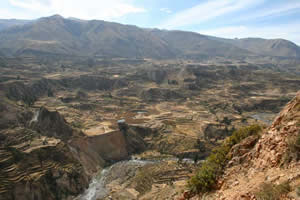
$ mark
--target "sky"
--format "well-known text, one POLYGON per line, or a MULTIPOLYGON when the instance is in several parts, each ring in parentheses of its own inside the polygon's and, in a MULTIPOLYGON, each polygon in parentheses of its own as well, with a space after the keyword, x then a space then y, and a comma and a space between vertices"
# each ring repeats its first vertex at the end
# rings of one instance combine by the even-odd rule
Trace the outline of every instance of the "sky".
POLYGON ((64 17, 73 17, 81 19, 97 19, 135 25, 147 28, 156 28, 172 30, 181 30, 197 32, 203 34, 227 38, 263 37, 268 39, 277 38, 281 38, 291 40, 300 46, 300 0, 0 0, 0 19, 33 19, 58 14, 64 17))

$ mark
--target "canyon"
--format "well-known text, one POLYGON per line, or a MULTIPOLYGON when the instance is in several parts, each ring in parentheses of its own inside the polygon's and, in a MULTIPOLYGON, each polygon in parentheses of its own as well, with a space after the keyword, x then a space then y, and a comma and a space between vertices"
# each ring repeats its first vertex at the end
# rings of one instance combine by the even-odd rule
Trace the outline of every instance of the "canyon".
POLYGON ((56 16, 52 16, 29 23, 25 20, 12 27, 3 26, 0 35, 0 200, 53 200, 144 199, 258 199, 263 184, 267 183, 272 189, 288 180, 290 190, 281 197, 285 199, 299 199, 297 192, 299 185, 299 147, 290 145, 291 138, 296 141, 299 133, 299 96, 300 74, 299 46, 284 40, 264 40, 252 39, 228 40, 189 32, 152 30, 100 21, 77 21, 56 16), (246 137, 228 149, 229 158, 216 178, 212 189, 203 193, 196 187, 197 193, 188 187, 191 179, 199 174, 199 170, 214 153, 216 148, 220 147, 240 130, 251 125, 262 127, 260 134, 246 137))

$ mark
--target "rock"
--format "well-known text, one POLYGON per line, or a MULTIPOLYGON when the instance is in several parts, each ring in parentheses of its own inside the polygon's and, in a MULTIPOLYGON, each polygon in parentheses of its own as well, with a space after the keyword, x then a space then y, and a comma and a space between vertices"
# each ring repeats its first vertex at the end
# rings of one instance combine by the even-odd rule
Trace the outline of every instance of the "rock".
POLYGON ((236 186, 239 184, 239 181, 236 181, 231 185, 236 186))
POLYGON ((261 189, 262 184, 266 183, 277 184, 282 184, 287 180, 291 187, 298 184, 297 180, 300 178, 299 167, 299 160, 292 158, 282 166, 283 156, 286 156, 290 146, 288 143, 292 138, 299 137, 299 126, 296 125, 300 123, 299 113, 300 111, 300 92, 298 92, 297 96, 287 104, 274 121, 270 127, 264 130, 260 138, 253 136, 247 138, 240 143, 232 147, 230 153, 232 158, 226 167, 224 173, 222 180, 224 183, 220 190, 218 190, 216 195, 222 193, 224 199, 247 199, 252 200, 256 199, 253 194, 261 189), (226 187, 226 185, 230 185, 230 187, 226 187))
POLYGON ((66 140, 68 139, 73 135, 74 131, 67 123, 63 117, 56 111, 50 111, 45 108, 46 107, 41 107, 32 120, 31 119, 30 127, 43 135, 50 137, 54 137, 66 140))
POLYGON ((138 199, 138 197, 140 193, 133 188, 129 188, 125 190, 131 195, 133 199, 138 199))
MULTIPOLYGON (((17 160, 15 159, 13 163, 11 161, 4 163, 2 158, 2 164, 10 168, 14 166, 14 170, 6 172, 6 177, 1 177, 0 178, 0 182, 5 183, 5 185, 1 185, 0 190, 0 200, 25 199, 31 200, 36 199, 54 200, 55 199, 65 199, 70 195, 76 195, 84 191, 84 189, 88 186, 89 182, 88 177, 83 170, 82 166, 72 154, 64 143, 61 142, 53 146, 38 146, 30 151, 23 152, 21 157, 17 160), (3 182, 3 178, 7 179, 3 182), (9 164, 13 164, 10 167, 9 164), (7 178, 7 177, 14 177, 12 178, 7 178)), ((0 173, 2 174, 5 168, 1 168, 0 173)), ((4 152, 1 150, 0 157, 2 157, 4 152)))

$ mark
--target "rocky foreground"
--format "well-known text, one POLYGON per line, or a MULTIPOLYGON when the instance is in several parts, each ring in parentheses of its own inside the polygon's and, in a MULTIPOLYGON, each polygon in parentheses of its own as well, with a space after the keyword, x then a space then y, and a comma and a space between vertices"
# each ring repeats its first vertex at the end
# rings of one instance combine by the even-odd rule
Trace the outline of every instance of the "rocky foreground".
POLYGON ((203 199, 239 200, 286 199, 300 199, 300 111, 300 95, 299 91, 297 95, 293 100, 289 102, 272 123, 272 125, 263 132, 259 140, 252 136, 245 139, 240 143, 233 146, 230 152, 232 157, 225 169, 223 176, 219 178, 218 183, 217 190, 210 193, 199 195, 202 197, 194 197, 191 199, 203 199))
POLYGON ((72 128, 58 112, 54 111, 50 111, 43 107, 38 110, 34 113, 29 110, 23 110, 8 103, 6 106, 2 104, 3 110, 2 115, 6 111, 10 111, 9 115, 2 119, 2 126, 10 124, 10 129, 3 130, 0 134, 1 138, 0 161, 0 200, 17 199, 71 199, 84 191, 88 186, 93 174, 109 163, 128 158, 129 154, 135 152, 140 146, 138 144, 139 137, 134 137, 134 130, 128 129, 133 134, 127 135, 121 131, 115 131, 104 134, 88 137, 79 130, 72 128), (11 128, 14 124, 15 128, 11 128))

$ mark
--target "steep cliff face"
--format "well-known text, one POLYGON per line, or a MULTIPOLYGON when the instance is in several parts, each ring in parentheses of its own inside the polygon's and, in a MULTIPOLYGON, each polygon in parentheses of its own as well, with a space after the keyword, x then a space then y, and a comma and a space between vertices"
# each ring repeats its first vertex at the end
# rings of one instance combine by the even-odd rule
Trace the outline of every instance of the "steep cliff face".
POLYGON ((19 82, 17 81, 8 83, 1 85, 0 86, 3 90, 8 98, 12 100, 18 101, 22 101, 27 104, 31 105, 32 104, 41 96, 45 95, 49 91, 56 85, 55 81, 46 79, 41 79, 37 81, 30 84, 24 84, 24 82, 19 82))
POLYGON ((247 138, 243 141, 232 148, 231 153, 233 156, 226 169, 224 175, 219 181, 219 189, 216 193, 211 195, 215 199, 286 199, 300 199, 296 191, 300 184, 300 110, 300 91, 293 100, 288 103, 271 125, 262 135, 258 142, 256 137, 247 138))
POLYGON ((145 141, 145 137, 156 133, 156 130, 145 126, 130 125, 124 122, 121 126, 119 123, 119 130, 97 135, 81 137, 75 137, 69 141, 69 145, 73 153, 80 161, 84 168, 86 173, 91 175, 96 172, 103 167, 113 163, 121 160, 128 159, 130 155, 144 151, 148 147, 145 141))
POLYGON ((110 163, 118 161, 124 159, 128 158, 128 152, 126 148, 126 143, 125 138, 122 132, 118 131, 115 131, 104 134, 87 137, 82 138, 82 137, 72 139, 70 143, 69 143, 73 153, 79 159, 83 166, 87 174, 92 174, 110 163))
POLYGON ((83 192, 89 183, 89 178, 85 172, 82 165, 71 152, 65 140, 76 133, 65 121, 63 117, 57 112, 49 112, 46 108, 42 108, 35 113, 27 109, 16 106, 11 102, 3 98, 5 102, 2 106, 1 114, 3 114, 1 118, 0 135, 0 199, 6 200, 15 199, 22 199, 26 200, 39 199, 53 200, 54 199, 65 199, 83 192))
POLYGON ((89 179, 84 172, 82 166, 74 157, 65 143, 58 139, 42 136, 40 136, 37 132, 24 128, 17 128, 1 134, 8 136, 1 142, 0 155, 0 199, 6 200, 13 199, 23 199, 27 200, 36 199, 45 199, 49 200, 58 199, 65 199, 72 195, 76 195, 84 190, 84 188, 88 186, 89 179))
POLYGON ((74 130, 68 125, 63 117, 56 111, 52 112, 43 107, 41 107, 34 115, 32 119, 29 123, 29 126, 33 129, 40 133, 49 137, 53 137, 58 138, 65 140, 70 139, 72 135, 77 133, 77 135, 80 135, 80 133, 74 130))
POLYGON ((8 100, 5 105, 0 103, 1 109, 1 113, 10 113, 1 118, 0 127, 0 200, 22 199, 26 200, 41 199, 51 200, 58 199, 71 199, 84 191, 89 184, 90 179, 92 175, 109 164, 128 158, 130 154, 142 151, 146 148, 143 138, 153 132, 150 128, 133 126, 126 124, 126 132, 122 129, 102 134, 90 136, 85 135, 80 131, 72 128, 58 111, 49 111, 47 108, 43 107, 35 111, 16 106, 8 100))
POLYGON ((50 96, 53 95, 54 91, 57 91, 61 89, 71 89, 80 88, 86 90, 108 90, 125 87, 128 83, 122 79, 111 79, 100 76, 84 75, 76 77, 68 77, 61 79, 48 79, 44 78, 34 81, 30 83, 24 83, 24 81, 14 81, 0 84, 0 89, 5 92, 6 97, 12 100, 17 101, 22 101, 27 104, 31 105, 39 98, 46 95, 50 96))

